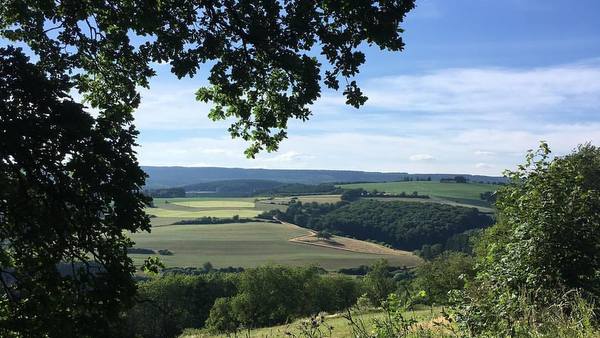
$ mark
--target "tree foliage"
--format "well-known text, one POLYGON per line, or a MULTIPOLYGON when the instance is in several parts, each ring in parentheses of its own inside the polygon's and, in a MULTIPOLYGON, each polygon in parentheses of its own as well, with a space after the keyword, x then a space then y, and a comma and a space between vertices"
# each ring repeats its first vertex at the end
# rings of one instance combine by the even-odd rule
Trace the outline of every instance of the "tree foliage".
POLYGON ((208 115, 212 120, 235 119, 229 130, 233 137, 240 137, 251 142, 246 154, 253 157, 260 149, 276 150, 280 141, 285 138, 289 118, 305 120, 310 116, 309 106, 321 95, 321 79, 327 87, 337 90, 342 87, 347 104, 358 107, 367 100, 353 78, 367 58, 358 48, 362 44, 375 45, 385 50, 400 51, 404 48, 401 24, 406 13, 414 7, 414 0, 372 1, 341 1, 271 0, 249 1, 232 0, 90 1, 37 1, 5 0, 0 10, 0 27, 2 35, 11 40, 26 42, 40 58, 40 64, 50 71, 63 75, 80 69, 73 78, 94 108, 121 107, 113 113, 120 114, 118 121, 131 121, 130 109, 139 105, 138 86, 147 87, 149 78, 155 74, 150 62, 170 64, 172 73, 179 78, 196 75, 202 66, 210 67, 209 85, 198 90, 196 99, 215 104, 208 115))
POLYGON ((197 91, 197 100, 213 102, 210 118, 235 120, 229 130, 233 137, 241 137, 251 143, 245 154, 253 156, 262 149, 276 150, 280 141, 285 138, 289 118, 305 120, 310 116, 309 106, 320 96, 322 79, 326 86, 338 90, 340 79, 347 81, 342 87, 348 103, 358 108, 366 99, 353 79, 366 59, 357 47, 364 43, 395 51, 403 49, 400 24, 406 13, 414 7, 414 0, 376 1, 237 1, 233 0, 89 1, 39 1, 5 0, 0 7, 0 36, 14 43, 24 43, 35 59, 34 65, 19 51, 9 48, 1 49, 0 166, 1 275, 4 290, 0 305, 3 333, 17 331, 27 335, 111 336, 110 331, 118 325, 120 311, 130 304, 135 287, 131 277, 133 267, 126 255, 130 243, 123 231, 147 230, 149 222, 142 209, 148 201, 139 191, 145 180, 133 150, 136 134, 132 113, 140 104, 139 87, 148 87, 153 63, 169 63, 173 74, 180 78, 197 74, 201 66, 210 67, 209 85, 197 91), (81 93, 86 103, 98 113, 94 118, 66 95, 73 90, 81 93), (62 262, 71 267, 69 274, 56 268, 62 262))
POLYGON ((600 295, 600 149, 590 145, 582 145, 569 155, 552 159, 547 145, 543 142, 539 149, 528 153, 524 164, 506 174, 512 183, 499 190, 496 204, 499 214, 499 223, 487 231, 478 246, 478 275, 468 290, 465 301, 465 321, 472 331, 509 332, 514 328, 509 320, 518 321, 529 315, 527 311, 537 312, 559 303, 564 295, 574 289, 589 300, 597 300, 600 295))
POLYGON ((431 261, 423 264, 416 268, 416 277, 413 283, 414 288, 419 291, 425 291, 425 296, 423 301, 432 304, 447 304, 449 301, 449 292, 453 290, 462 290, 467 279, 473 276, 474 272, 474 265, 473 258, 463 253, 453 252, 446 252, 431 261))
POLYGON ((409 250, 421 249, 423 245, 429 245, 438 243, 443 244, 454 235, 459 234, 471 229, 482 228, 491 225, 493 221, 491 217, 481 213, 476 209, 433 203, 427 203, 395 201, 361 200, 353 203, 341 202, 334 204, 304 203, 298 202, 291 204, 285 212, 277 212, 280 219, 317 230, 327 229, 332 232, 352 236, 357 238, 374 240, 389 244, 402 249, 409 250))
POLYGON ((130 304, 136 287, 131 277, 134 268, 126 250, 132 244, 123 232, 149 228, 149 221, 143 209, 147 200, 140 190, 145 178, 135 159, 133 149, 135 132, 127 129, 114 129, 111 121, 103 117, 93 118, 67 95, 71 87, 67 78, 61 77, 48 77, 17 48, 0 48, 0 244, 0 263, 2 288, 0 302, 0 335, 7 336, 16 332, 30 336, 86 336, 110 336, 119 322, 119 313, 130 304))
POLYGON ((139 284, 138 302, 127 314, 127 325, 118 336, 139 336, 147 338, 174 337, 180 334, 185 328, 202 327, 207 320, 214 303, 222 297, 228 297, 236 293, 236 275, 222 274, 187 275, 179 274, 171 274, 165 276, 157 277, 139 284))

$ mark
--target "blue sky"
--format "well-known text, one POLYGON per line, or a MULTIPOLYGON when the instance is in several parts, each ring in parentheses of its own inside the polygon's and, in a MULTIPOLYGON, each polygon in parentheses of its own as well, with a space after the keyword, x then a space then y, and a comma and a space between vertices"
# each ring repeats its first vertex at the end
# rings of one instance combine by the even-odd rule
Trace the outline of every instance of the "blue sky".
POLYGON ((404 25, 406 48, 402 53, 381 52, 378 48, 364 48, 368 58, 357 80, 370 99, 365 106, 358 110, 344 105, 341 93, 326 91, 312 109, 315 115, 307 123, 294 122, 289 125, 288 138, 277 153, 260 155, 254 160, 244 158, 245 142, 229 138, 226 122, 214 123, 205 118, 210 106, 194 101, 194 91, 206 83, 202 76, 179 81, 169 73, 169 65, 155 65, 159 75, 151 81, 151 89, 142 91, 143 104, 135 114, 136 124, 140 130, 138 154, 142 165, 222 166, 233 167, 344 169, 379 171, 406 171, 414 173, 469 173, 497 175, 521 162, 526 150, 537 146, 540 140, 548 141, 555 154, 565 154, 582 142, 589 141, 600 146, 600 19, 600 0, 417 0, 417 8, 409 14, 404 25))

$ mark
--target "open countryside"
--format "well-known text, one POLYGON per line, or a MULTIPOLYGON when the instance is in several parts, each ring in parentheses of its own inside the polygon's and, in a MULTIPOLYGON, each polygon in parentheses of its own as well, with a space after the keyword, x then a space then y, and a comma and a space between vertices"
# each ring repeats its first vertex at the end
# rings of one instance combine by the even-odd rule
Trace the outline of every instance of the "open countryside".
MULTIPOLYGON (((361 248, 354 246, 347 250, 337 248, 311 245, 290 240, 310 234, 307 230, 290 224, 263 222, 244 223, 171 225, 154 228, 151 233, 138 233, 131 235, 137 247, 157 250, 168 249, 174 255, 160 256, 167 267, 201 267, 205 262, 210 262, 217 267, 242 267, 246 268, 271 263, 299 266, 318 265, 326 269, 335 271, 339 269, 371 264, 378 259, 387 259, 393 266, 417 266, 422 260, 411 253, 403 251, 387 252, 387 254, 362 252, 361 248)), ((149 255, 134 254, 130 256, 139 264, 149 255)))
MULTIPOLYGON (((481 199, 481 193, 494 191, 499 187, 495 185, 475 183, 464 184, 450 183, 445 183, 430 181, 412 181, 406 182, 402 181, 400 182, 362 183, 338 185, 342 188, 347 189, 356 189, 361 188, 370 191, 376 191, 397 194, 404 193, 409 194, 416 192, 421 195, 427 195, 431 197, 430 202, 446 203, 456 205, 474 206, 482 209, 482 211, 491 211, 489 203, 481 199)), ((428 200, 423 201, 428 203, 428 200)))
POLYGON ((474 1, 470 0, 250 1, 235 0, 77 1, 0 0, 0 338, 229 338, 600 338, 600 0, 474 1))

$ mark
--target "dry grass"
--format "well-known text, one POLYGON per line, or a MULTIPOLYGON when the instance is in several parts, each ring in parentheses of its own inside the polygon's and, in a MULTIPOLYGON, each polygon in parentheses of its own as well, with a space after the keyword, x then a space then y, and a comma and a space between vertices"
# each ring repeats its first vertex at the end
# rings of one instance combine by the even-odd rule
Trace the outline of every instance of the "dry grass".
MULTIPOLYGON (((296 243, 323 247, 360 253, 400 256, 408 256, 415 257, 416 263, 420 262, 419 258, 413 255, 411 252, 393 249, 374 243, 354 239, 341 236, 333 236, 329 239, 325 239, 317 238, 315 231, 309 231, 309 233, 305 235, 292 238, 288 241, 296 243)), ((295 225, 283 222, 289 226, 298 227, 295 225)))

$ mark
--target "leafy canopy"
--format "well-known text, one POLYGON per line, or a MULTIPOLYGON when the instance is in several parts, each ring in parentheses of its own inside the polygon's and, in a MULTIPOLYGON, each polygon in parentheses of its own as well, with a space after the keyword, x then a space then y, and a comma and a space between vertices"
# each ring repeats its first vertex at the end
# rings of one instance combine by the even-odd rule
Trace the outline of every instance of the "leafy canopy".
POLYGON ((130 305, 136 286, 131 277, 134 268, 126 250, 132 244, 123 231, 149 230, 149 220, 143 209, 147 200, 141 193, 144 176, 137 163, 132 148, 135 132, 129 129, 114 129, 110 121, 102 117, 95 119, 67 95, 71 85, 66 77, 49 78, 17 48, 0 48, 0 241, 0 336, 8 336, 17 331, 26 336, 110 336, 119 322, 119 313, 130 305))
POLYGON ((515 170, 506 172, 512 183, 498 191, 497 205, 499 217, 499 223, 487 230, 477 247, 477 274, 462 297, 464 322, 475 335, 484 332, 513 334, 514 323, 520 321, 543 320, 543 318, 531 318, 551 307, 565 307, 565 298, 575 290, 577 295, 581 294, 586 300, 594 302, 600 297, 600 149, 589 144, 580 146, 569 155, 551 158, 548 144, 542 143, 538 150, 529 152, 524 163, 515 170))
POLYGON ((274 151, 285 137, 288 119, 306 120, 310 114, 309 107, 321 94, 321 82, 336 90, 342 87, 348 104, 358 107, 367 100, 353 80, 366 56, 357 49, 363 43, 394 51, 403 50, 401 23, 406 13, 414 7, 414 0, 352 1, 263 0, 259 1, 214 0, 42 1, 5 0, 0 7, 0 36, 8 41, 25 43, 33 55, 35 64, 14 47, 0 49, 0 247, 0 274, 3 291, 0 301, 1 335, 20 334, 27 336, 113 336, 121 320, 120 314, 133 300, 135 285, 131 277, 133 266, 126 254, 130 243, 123 231, 149 230, 149 219, 142 209, 149 201, 139 192, 145 181, 133 150, 136 134, 132 113, 140 104, 139 87, 147 87, 153 74, 152 63, 169 63, 176 77, 195 76, 202 65, 210 68, 209 85, 197 92, 197 100, 213 102, 210 118, 234 120, 229 132, 250 142, 246 154, 252 157, 261 150, 274 151), (75 91, 82 93, 86 103, 97 111, 94 118, 67 95, 75 91))
POLYGON ((367 99, 353 79, 365 61, 365 54, 357 49, 361 44, 376 45, 389 51, 401 51, 404 46, 400 26, 406 13, 414 7, 414 0, 343 1, 281 0, 244 1, 238 0, 195 0, 113 1, 107 0, 77 1, 37 1, 5 0, 0 11, 0 28, 2 36, 14 41, 23 41, 39 56, 41 65, 49 71, 71 75, 92 106, 103 109, 117 105, 122 108, 110 113, 122 121, 131 121, 130 108, 139 105, 138 86, 147 87, 149 78, 155 74, 150 63, 169 63, 173 74, 180 78, 197 74, 201 66, 210 67, 209 86, 198 89, 197 100, 214 103, 209 115, 213 120, 230 119, 234 121, 229 129, 232 137, 240 137, 251 143, 245 154, 252 157, 262 149, 274 151, 285 137, 289 118, 307 120, 311 114, 309 107, 321 94, 321 79, 327 87, 337 90, 342 88, 348 104, 359 108, 367 99))

